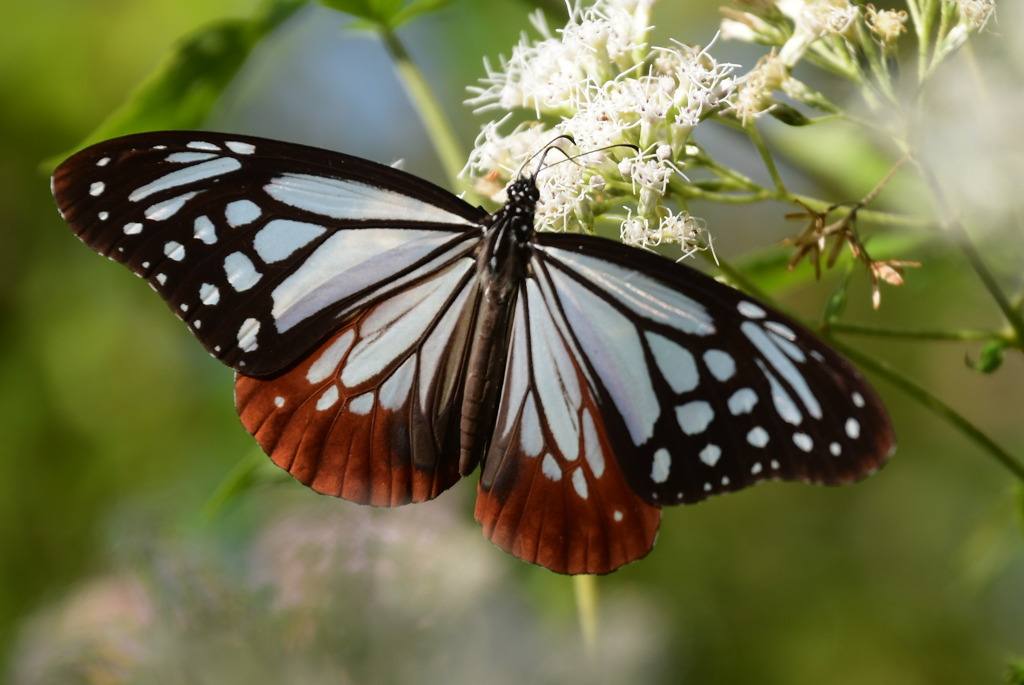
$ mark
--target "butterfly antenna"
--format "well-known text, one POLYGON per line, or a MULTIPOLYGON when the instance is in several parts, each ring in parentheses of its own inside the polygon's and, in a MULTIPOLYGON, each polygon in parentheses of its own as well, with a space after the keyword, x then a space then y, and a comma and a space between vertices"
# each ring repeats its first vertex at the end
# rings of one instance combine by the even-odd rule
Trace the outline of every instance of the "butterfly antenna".
POLYGON ((573 137, 566 135, 562 135, 552 141, 542 149, 529 158, 523 165, 520 170, 520 176, 523 170, 531 161, 539 155, 540 159, 537 166, 537 170, 534 174, 535 177, 543 168, 548 168, 566 162, 575 162, 580 158, 589 155, 620 147, 625 147, 639 153, 640 149, 637 145, 623 143, 613 144, 590 150, 574 155, 570 155, 554 144, 559 140, 563 138, 568 140, 574 143, 573 137), (552 150, 559 150, 566 158, 553 163, 547 167, 544 166, 544 161, 548 152, 552 150))
POLYGON ((561 134, 552 140, 542 148, 536 152, 523 162, 516 176, 521 177, 525 168, 535 159, 540 155, 540 159, 537 165, 537 170, 534 174, 534 178, 544 166, 544 160, 549 152, 554 149, 559 151, 569 159, 573 158, 562 149, 555 144, 561 140, 568 140, 571 144, 575 144, 574 138, 567 134, 561 134))

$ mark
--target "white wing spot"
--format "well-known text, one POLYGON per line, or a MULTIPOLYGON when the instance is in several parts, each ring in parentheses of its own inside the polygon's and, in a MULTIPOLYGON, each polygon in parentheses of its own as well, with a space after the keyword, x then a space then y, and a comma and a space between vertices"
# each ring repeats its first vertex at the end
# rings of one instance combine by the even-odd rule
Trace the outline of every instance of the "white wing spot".
POLYGON ((758 397, 755 391, 750 388, 745 387, 737 390, 727 401, 727 405, 731 414, 737 416, 750 413, 758 402, 758 397))
POLYGON ((712 489, 712 484, 709 482, 705 482, 703 488, 705 492, 710 492, 712 489))
POLYGON ((720 382, 724 382, 730 379, 736 373, 736 363, 732 356, 722 350, 712 349, 705 352, 703 356, 704 362, 714 377, 720 382))
POLYGON ((777 470, 780 468, 780 464, 777 460, 773 459, 770 461, 770 465, 772 469, 773 470, 777 470))
MULTIPOLYGON (((320 396, 316 404, 316 410, 323 411, 331 407, 336 404, 339 398, 339 391, 337 385, 332 384, 320 396)), ((350 405, 354 404, 354 400, 350 405)))
POLYGON ((797 337, 794 331, 784 324, 773 321, 768 321, 764 323, 764 328, 778 335, 791 342, 795 341, 797 337))
POLYGON ((769 382, 771 390, 771 397, 776 410, 781 418, 786 422, 792 425, 801 425, 803 418, 801 413, 793 400, 773 374, 769 372, 761 361, 757 360, 757 364, 769 382))
MULTIPOLYGON (((211 160, 179 169, 163 176, 133 191, 128 197, 130 202, 137 202, 151 195, 168 190, 178 186, 194 183, 235 171, 241 168, 241 164, 237 159, 217 157, 211 160)), ((161 149, 162 146, 157 146, 153 149, 161 149)))
POLYGON ((583 414, 582 425, 584 457, 595 479, 600 479, 604 473, 605 467, 605 462, 603 453, 596 429, 596 426, 589 410, 585 408, 583 414))
POLYGON ((531 458, 539 455, 544 446, 544 436, 540 426, 540 422, 533 394, 531 393, 527 397, 523 405, 523 409, 521 413, 520 434, 520 446, 524 455, 531 458))
POLYGON ((107 165, 111 160, 110 156, 106 156, 96 161, 96 166, 101 167, 103 167, 107 165))
POLYGON ((283 407, 285 403, 285 398, 281 396, 276 396, 273 402, 275 406, 279 408, 283 407))
POLYGON ((197 319, 196 319, 192 321, 192 326, 197 330, 201 328, 201 320, 197 319))
POLYGON ((671 457, 667 449, 661 448, 655 452, 653 457, 652 468, 650 476, 655 483, 663 483, 667 481, 669 475, 671 464, 671 457))
POLYGON ((549 453, 547 453, 542 461, 542 473, 550 480, 554 482, 560 481, 562 477, 562 472, 555 458, 549 453))
POLYGON ((98 181, 90 184, 89 193, 91 196, 96 197, 100 195, 104 192, 105 188, 105 183, 98 181))
POLYGON ((207 245, 211 245, 217 242, 217 238, 215 226, 207 216, 203 215, 196 218, 194 225, 194 237, 207 245))
POLYGON ((866 403, 864 398, 860 392, 855 391, 852 395, 852 400, 855 406, 859 408, 863 408, 866 403))
POLYGON ((204 141, 192 141, 187 144, 187 147, 194 149, 209 151, 218 151, 221 149, 216 144, 204 141))
POLYGON ((829 446, 829 450, 833 457, 839 457, 842 452, 842 448, 839 442, 832 442, 829 446))
POLYGON ((181 262, 185 256, 185 249, 181 244, 175 241, 168 241, 164 246, 164 253, 170 260, 181 262))
MULTIPOLYGON (((780 345, 781 338, 777 335, 770 335, 759 325, 749 321, 741 323, 740 329, 743 333, 758 350, 767 362, 778 372, 797 395, 809 414, 815 418, 822 418, 821 406, 811 390, 807 380, 791 360, 790 354, 798 354, 802 359, 803 353, 794 345, 786 341, 785 345, 780 345)), ((767 371, 759 359, 758 364, 767 375, 767 371)), ((773 384, 773 398, 776 392, 773 384)))
POLYGON ((807 433, 798 432, 793 434, 793 442, 798 448, 805 452, 810 452, 813 448, 813 440, 807 433))
POLYGON ((766 311, 755 303, 748 301, 741 301, 737 306, 737 310, 744 316, 748 318, 755 319, 765 318, 766 314, 766 311))
POLYGON ((762 426, 756 426, 747 433, 746 440, 752 446, 758 448, 762 448, 766 446, 771 438, 769 434, 762 426))
POLYGON ((194 163, 215 159, 218 155, 208 152, 176 152, 168 155, 164 158, 168 162, 177 164, 194 163))
POLYGON ((588 500, 588 489, 585 474, 582 468, 578 468, 573 471, 572 478, 572 482, 574 489, 581 499, 588 500))
POLYGON ((248 155, 255 153, 255 145, 246 142, 238 141, 227 141, 225 144, 228 149, 237 154, 248 155))
POLYGON ((166 275, 162 273, 155 275, 155 280, 162 286, 166 284, 167 279, 166 275))
POLYGON ((141 223, 135 222, 131 222, 126 224, 123 228, 123 232, 127 235, 133 235, 141 233, 143 226, 141 223))
POLYGON ((154 221, 164 221, 174 216, 187 202, 198 194, 198 190, 178 196, 155 204, 149 207, 145 211, 145 218, 154 221))
POLYGON ((254 264, 246 255, 240 252, 235 252, 228 255, 224 260, 224 267, 229 284, 237 291, 241 292, 250 289, 262 278, 262 274, 256 271, 254 264))
POLYGON ((282 219, 269 221, 266 226, 259 230, 254 239, 254 247, 259 257, 266 263, 273 263, 285 260, 293 255, 296 251, 310 243, 326 231, 325 227, 316 224, 282 219))
POLYGON ((623 521, 623 514, 620 510, 615 510, 613 513, 613 517, 614 521, 619 522, 623 521))
POLYGON ((244 352, 251 352, 258 348, 257 338, 261 325, 258 319, 252 318, 247 318, 242 323, 237 334, 238 345, 244 352))
POLYGON ((393 411, 399 410, 408 403, 409 396, 416 376, 417 360, 417 355, 411 355, 381 387, 379 393, 379 403, 382 409, 393 411))
POLYGON ((723 486, 728 486, 731 482, 728 476, 723 476, 721 480, 722 487, 723 486))
POLYGON ((320 356, 311 365, 306 374, 306 380, 311 384, 317 384, 323 381, 336 372, 336 370, 355 337, 353 329, 349 329, 326 348, 320 356))
POLYGON ((714 444, 708 444, 698 455, 701 461, 710 467, 714 467, 718 462, 721 456, 722 452, 721 448, 714 444))
POLYGON ((860 425, 858 421, 851 417, 845 423, 845 432, 849 438, 855 440, 860 437, 860 425))
POLYGON ((104 221, 106 221, 109 217, 109 212, 105 211, 100 211, 97 216, 99 220, 104 221))
POLYGON ((182 312, 187 312, 188 310, 188 304, 186 303, 182 303, 178 306, 182 312))
POLYGON ((658 369, 675 393, 680 394, 691 391, 697 388, 699 384, 699 373, 695 359, 689 351, 676 343, 660 335, 647 332, 645 336, 658 369))
POLYGON ((225 209, 225 216, 229 225, 235 227, 249 224, 259 218, 262 213, 260 207, 250 200, 245 199, 230 202, 225 209))
POLYGON ((213 285, 208 283, 204 283, 200 286, 199 293, 200 299, 203 304, 210 306, 218 304, 220 300, 220 296, 219 289, 213 285))
POLYGON ((352 413, 358 415, 365 415, 369 414, 373 407, 374 401, 373 393, 367 392, 351 400, 348 405, 348 410, 352 413))
POLYGON ((759 462, 755 462, 752 466, 750 471, 752 475, 757 475, 761 473, 763 469, 763 465, 759 462))
POLYGON ((691 402, 676 408, 676 415, 678 424, 684 433, 688 435, 696 435, 704 432, 714 418, 714 412, 710 404, 705 401, 700 400, 691 402))

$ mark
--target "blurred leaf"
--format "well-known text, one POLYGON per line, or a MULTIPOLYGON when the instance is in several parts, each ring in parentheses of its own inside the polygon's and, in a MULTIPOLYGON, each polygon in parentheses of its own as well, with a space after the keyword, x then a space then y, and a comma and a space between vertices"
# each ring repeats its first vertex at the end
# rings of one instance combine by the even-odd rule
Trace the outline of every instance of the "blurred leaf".
POLYGON ((971 361, 970 357, 965 355, 965 362, 968 367, 980 372, 988 374, 994 372, 1001 366, 1004 359, 1004 353, 1008 346, 1006 341, 999 339, 995 339, 987 341, 982 348, 979 358, 975 361, 971 361))
POLYGON ((803 114, 793 107, 783 103, 776 103, 767 111, 776 119, 789 126, 805 126, 813 122, 803 114))
POLYGON ((436 11, 450 4, 450 0, 413 0, 403 5, 402 0, 316 0, 322 4, 332 9, 352 15, 362 20, 349 26, 360 29, 393 31, 403 24, 419 16, 436 11))
POLYGON ((273 466, 272 462, 254 449, 250 455, 243 459, 231 470, 203 506, 203 517, 207 520, 214 520, 224 515, 235 502, 254 488, 272 482, 283 482, 291 479, 286 472, 273 466))
POLYGON ((251 18, 226 20, 201 29, 183 40, 178 47, 156 71, 142 83, 123 105, 107 118, 80 146, 134 132, 167 129, 193 129, 201 127, 221 94, 262 39, 306 4, 306 0, 269 0, 262 11, 251 18))
POLYGON ((1018 482, 1016 485, 1017 492, 1016 505, 1018 527, 1020 532, 1024 537, 1024 485, 1018 482))
POLYGON ((1024 685, 1024 659, 1008 663, 1009 669, 1007 676, 1007 682, 1013 685, 1024 685))

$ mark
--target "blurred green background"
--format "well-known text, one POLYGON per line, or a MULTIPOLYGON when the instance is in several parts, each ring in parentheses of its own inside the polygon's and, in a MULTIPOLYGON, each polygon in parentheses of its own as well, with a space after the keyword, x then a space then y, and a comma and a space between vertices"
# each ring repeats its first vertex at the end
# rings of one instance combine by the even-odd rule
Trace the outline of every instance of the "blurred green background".
MULTIPOLYGON (((999 682, 1010 659, 1024 657, 1024 557, 1012 476, 988 455, 892 387, 879 382, 897 428, 900 450, 881 474, 841 490, 773 483, 689 508, 667 510, 656 549, 648 558, 598 581, 601 605, 598 654, 585 658, 577 632, 571 580, 518 562, 485 542, 471 516, 474 485, 463 483, 438 501, 393 511, 372 510, 317 496, 299 485, 268 475, 217 517, 203 516, 213 494, 238 465, 267 462, 238 423, 232 407, 231 373, 209 357, 142 282, 82 247, 58 217, 49 195, 46 165, 88 136, 166 56, 180 37, 224 18, 249 16, 257 5, 241 0, 60 0, 9 5, 0 33, 0 421, 0 668, 12 683, 418 682, 884 684, 999 682)), ((388 162, 403 157, 407 170, 440 180, 443 176, 379 45, 371 35, 343 31, 344 16, 308 6, 264 40, 222 97, 208 127, 321 145, 388 162)), ((460 1, 400 33, 430 79, 468 149, 480 123, 462 104, 467 86, 483 75, 482 58, 508 54, 526 24, 527 7, 512 0, 460 1)), ((1011 452, 1024 455, 1024 363, 1014 354, 994 376, 982 376, 964 366, 977 345, 852 339, 945 399, 1011 452)), ((870 312, 867 278, 855 274, 849 320, 933 328, 995 327, 1000 316, 956 251, 937 239, 899 256, 923 262, 901 289, 887 288, 878 317, 870 312)), ((705 211, 723 256, 774 244, 794 231, 777 208, 758 207, 728 214, 705 211)), ((706 44, 718 24, 715 3, 664 3, 655 11, 656 37, 706 44)), ((1020 284, 1020 233, 982 235, 982 250, 1009 286, 1020 284)), ((783 301, 809 319, 817 315, 835 279, 816 286, 803 280, 783 301)), ((719 152, 741 166, 758 167, 744 141, 723 135, 719 152)), ((725 44, 722 53, 749 68, 760 52, 725 44)), ((812 178, 798 181, 814 192, 829 192, 812 178)))

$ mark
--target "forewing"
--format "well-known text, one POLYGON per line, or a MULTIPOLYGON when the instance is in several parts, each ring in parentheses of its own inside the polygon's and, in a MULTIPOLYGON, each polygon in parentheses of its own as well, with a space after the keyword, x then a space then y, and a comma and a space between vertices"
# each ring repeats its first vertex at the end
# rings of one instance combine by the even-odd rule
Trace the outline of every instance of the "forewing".
POLYGON ((653 547, 661 512, 636 495, 623 476, 603 417, 596 385, 558 309, 552 307, 551 294, 533 278, 527 279, 518 297, 497 420, 490 446, 484 458, 475 514, 487 537, 500 547, 526 561, 537 563, 559 573, 603 574, 644 555, 653 547))
POLYGON ((877 471, 894 449, 894 435, 884 405, 855 368, 813 334, 785 316, 731 288, 656 255, 597 238, 542 233, 537 239, 534 267, 551 286, 549 298, 561 312, 581 355, 582 363, 596 384, 594 394, 611 452, 635 493, 651 505, 693 503, 714 494, 737 490, 767 478, 841 485, 877 471))
POLYGON ((236 403, 242 422, 276 463, 318 492, 373 505, 396 505, 433 498, 458 480, 459 417, 465 358, 477 305, 478 291, 474 261, 465 257, 423 282, 383 299, 352 318, 312 354, 282 376, 263 380, 239 374, 236 378, 236 403))
POLYGON ((358 310, 459 259, 477 246, 485 213, 432 184, 395 169, 350 156, 309 147, 249 137, 205 132, 159 132, 130 136, 100 143, 71 157, 54 172, 52 189, 63 216, 86 244, 145 278, 211 353, 243 374, 265 377, 298 362, 358 310))

